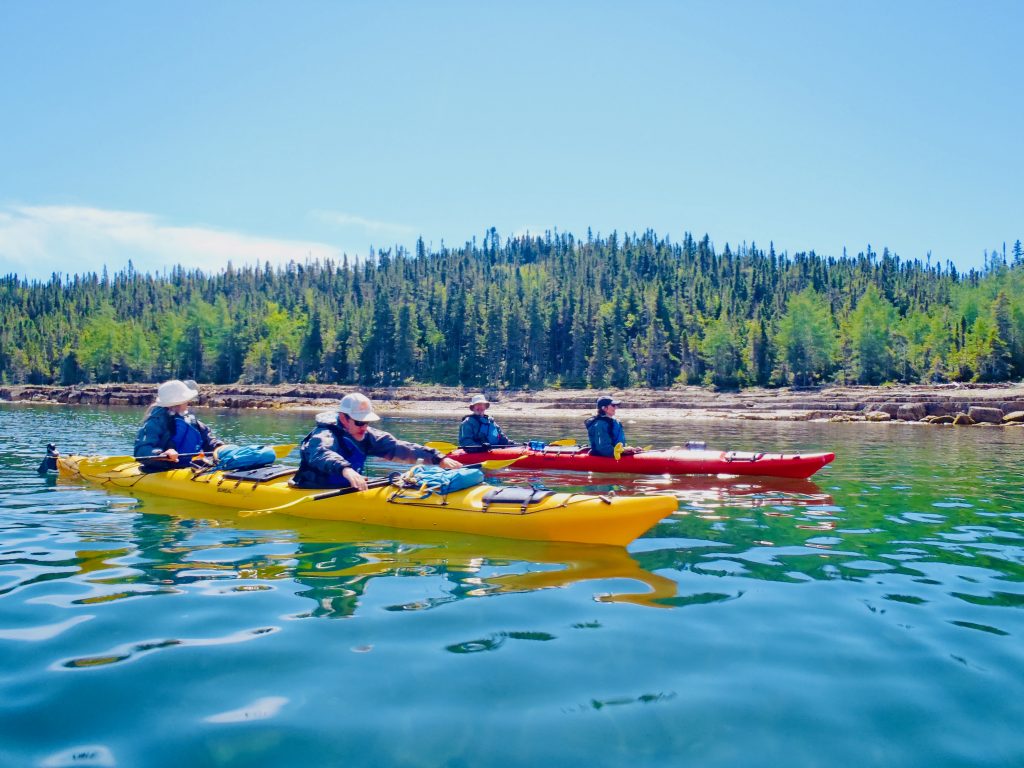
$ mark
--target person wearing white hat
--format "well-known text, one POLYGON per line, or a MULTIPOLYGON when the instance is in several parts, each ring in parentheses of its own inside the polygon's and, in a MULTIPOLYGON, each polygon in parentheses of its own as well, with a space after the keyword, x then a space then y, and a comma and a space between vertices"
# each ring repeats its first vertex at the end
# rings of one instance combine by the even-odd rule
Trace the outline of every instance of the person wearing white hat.
POLYGON ((149 408, 135 441, 134 456, 143 461, 143 467, 146 472, 159 471, 189 466, 194 456, 204 452, 212 452, 216 457, 216 450, 225 443, 213 435, 210 429, 189 412, 189 403, 199 395, 194 381, 169 380, 159 385, 155 402, 149 408))
POLYGON ((473 448, 511 445, 512 441, 504 434, 492 417, 485 415, 490 403, 483 394, 477 394, 472 396, 469 406, 471 413, 463 418, 460 426, 458 443, 461 448, 473 448))
POLYGON ((296 486, 304 488, 334 488, 350 486, 358 490, 367 490, 367 479, 361 474, 367 458, 371 456, 410 463, 420 459, 427 463, 449 469, 461 467, 461 463, 446 457, 440 452, 415 443, 399 440, 389 433, 368 426, 381 418, 374 412, 371 401, 362 393, 352 393, 344 396, 335 410, 316 415, 316 426, 304 439, 300 447, 300 467, 293 480, 296 486))

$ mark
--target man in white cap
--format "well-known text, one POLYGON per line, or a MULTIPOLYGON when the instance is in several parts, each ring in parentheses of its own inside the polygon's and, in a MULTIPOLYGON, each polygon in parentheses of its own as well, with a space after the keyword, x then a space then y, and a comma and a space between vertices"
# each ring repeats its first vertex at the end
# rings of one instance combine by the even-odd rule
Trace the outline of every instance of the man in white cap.
POLYGON ((213 435, 208 427, 190 413, 188 403, 199 395, 194 382, 171 380, 158 385, 156 402, 147 410, 144 422, 137 434, 134 451, 134 456, 142 461, 144 470, 150 472, 189 466, 196 454, 215 451, 225 443, 213 435))
POLYGON ((342 398, 336 410, 318 414, 316 418, 317 425, 304 439, 300 447, 300 467, 293 480, 296 486, 306 488, 334 488, 350 486, 358 490, 367 490, 367 480, 361 473, 368 456, 412 463, 421 458, 426 463, 448 469, 462 467, 460 463, 433 449, 417 444, 399 440, 389 433, 369 427, 369 423, 378 421, 380 417, 374 413, 370 400, 362 393, 351 393, 342 398))
POLYGON ((459 447, 466 448, 500 446, 512 445, 512 443, 492 418, 485 414, 490 404, 483 394, 477 394, 472 396, 469 406, 471 413, 464 417, 460 426, 458 443, 459 447))

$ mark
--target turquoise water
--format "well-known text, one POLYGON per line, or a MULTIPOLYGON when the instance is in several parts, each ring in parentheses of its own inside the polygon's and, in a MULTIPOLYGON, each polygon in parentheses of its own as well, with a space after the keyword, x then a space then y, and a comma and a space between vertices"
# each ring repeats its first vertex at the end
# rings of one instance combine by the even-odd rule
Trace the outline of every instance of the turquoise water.
MULTIPOLYGON (((66 451, 127 453, 141 411, 0 405, 0 766, 788 766, 1024 766, 1024 538, 1024 431, 857 425, 735 423, 671 428, 669 434, 627 423, 630 442, 666 444, 704 437, 711 445, 739 449, 836 450, 838 461, 806 483, 716 478, 650 479, 530 473, 509 476, 562 488, 674 493, 680 510, 626 548, 534 543, 307 522, 285 517, 247 518, 216 508, 151 498, 141 500, 37 476, 34 469, 49 438, 66 451)), ((202 412, 222 436, 238 442, 295 442, 306 430, 310 414, 202 412)), ((411 439, 453 439, 454 422, 389 420, 384 427, 411 439)), ((530 431, 520 422, 505 425, 516 437, 583 437, 581 424, 547 422, 530 431)))

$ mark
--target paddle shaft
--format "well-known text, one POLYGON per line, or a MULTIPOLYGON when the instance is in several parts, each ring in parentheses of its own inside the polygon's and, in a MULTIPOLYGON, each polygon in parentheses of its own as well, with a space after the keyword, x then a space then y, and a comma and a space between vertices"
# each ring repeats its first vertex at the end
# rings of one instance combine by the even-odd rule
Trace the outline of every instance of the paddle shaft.
MULTIPOLYGON (((334 489, 321 493, 305 497, 306 500, 315 501, 347 494, 357 492, 356 488, 349 486, 342 488, 334 489)), ((475 464, 463 465, 463 468, 485 468, 485 465, 489 464, 493 465, 497 464, 504 465, 501 467, 489 467, 492 468, 502 468, 512 463, 513 461, 499 461, 483 462, 475 464)), ((367 486, 367 490, 374 488, 386 486, 391 483, 391 478, 381 478, 368 481, 367 486)))
MULTIPOLYGON (((250 514, 260 514, 276 512, 304 502, 322 500, 363 491, 351 486, 341 487, 302 497, 275 507, 258 510, 253 510, 250 514)), ((500 469, 509 466, 521 457, 516 457, 515 459, 499 461, 495 460, 467 465, 463 468, 500 469)), ((391 484, 391 478, 387 477, 368 481, 366 490, 384 487, 391 484)))
MULTIPOLYGON (((476 446, 472 445, 460 446, 444 441, 432 441, 425 443, 425 447, 434 449, 446 454, 449 454, 459 449, 463 450, 467 453, 471 453, 475 451, 483 452, 492 448, 501 448, 516 447, 516 445, 506 445, 476 446)), ((546 445, 553 446, 572 446, 577 445, 577 441, 572 438, 565 438, 546 443, 546 445)), ((517 445, 528 446, 528 442, 517 445)))
POLYGON ((204 450, 192 453, 178 453, 176 458, 164 455, 158 455, 146 457, 132 457, 137 461, 141 462, 146 461, 176 461, 182 458, 189 458, 206 455, 204 450))

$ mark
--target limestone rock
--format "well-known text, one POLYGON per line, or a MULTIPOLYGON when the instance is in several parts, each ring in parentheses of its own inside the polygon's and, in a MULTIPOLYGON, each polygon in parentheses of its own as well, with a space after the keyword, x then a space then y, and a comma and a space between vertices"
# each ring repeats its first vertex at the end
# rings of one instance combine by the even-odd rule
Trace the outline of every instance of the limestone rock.
POLYGON ((907 403, 899 406, 897 411, 896 418, 905 421, 918 421, 926 416, 926 409, 924 404, 920 403, 907 403))
POLYGON ((1003 423, 1024 423, 1024 411, 1014 411, 1003 416, 1003 423))
POLYGON ((976 423, 968 414, 962 413, 958 413, 952 422, 955 425, 972 425, 976 423))
POLYGON ((929 402, 924 404, 928 415, 937 417, 950 416, 954 416, 959 410, 956 405, 948 402, 929 402))
POLYGON ((873 422, 886 422, 891 420, 891 415, 885 411, 878 410, 867 413, 865 417, 866 421, 873 422))
POLYGON ((997 408, 978 406, 971 406, 968 410, 968 416, 976 422, 985 422, 993 424, 998 424, 1002 422, 1003 418, 1003 413, 1001 409, 997 408))

